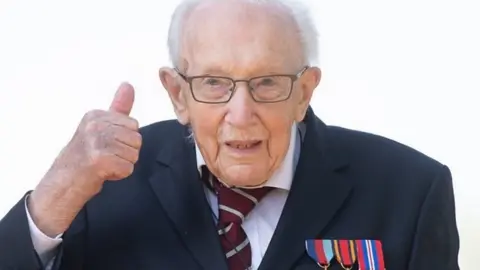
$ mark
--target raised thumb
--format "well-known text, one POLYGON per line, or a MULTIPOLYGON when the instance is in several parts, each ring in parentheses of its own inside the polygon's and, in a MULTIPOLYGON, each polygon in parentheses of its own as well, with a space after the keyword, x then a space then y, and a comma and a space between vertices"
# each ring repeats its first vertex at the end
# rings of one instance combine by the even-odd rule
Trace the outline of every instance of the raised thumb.
POLYGON ((129 115, 133 107, 135 95, 135 91, 133 87, 133 86, 128 83, 122 83, 117 90, 117 91, 112 102, 111 103, 109 110, 115 112, 127 115, 129 115))

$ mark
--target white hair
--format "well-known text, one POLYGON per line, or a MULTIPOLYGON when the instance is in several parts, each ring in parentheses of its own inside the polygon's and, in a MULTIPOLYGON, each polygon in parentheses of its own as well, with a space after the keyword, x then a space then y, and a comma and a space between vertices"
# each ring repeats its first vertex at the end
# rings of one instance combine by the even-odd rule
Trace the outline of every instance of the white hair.
MULTIPOLYGON (((241 0, 246 2, 279 4, 288 10, 291 16, 294 21, 299 32, 300 41, 303 48, 303 55, 306 57, 303 60, 305 65, 312 65, 318 62, 318 32, 314 22, 310 14, 309 8, 299 1, 291 0, 241 0)), ((176 68, 179 65, 181 44, 183 25, 186 19, 187 14, 199 4, 206 0, 183 0, 177 7, 172 16, 168 36, 168 48, 171 62, 176 68)))

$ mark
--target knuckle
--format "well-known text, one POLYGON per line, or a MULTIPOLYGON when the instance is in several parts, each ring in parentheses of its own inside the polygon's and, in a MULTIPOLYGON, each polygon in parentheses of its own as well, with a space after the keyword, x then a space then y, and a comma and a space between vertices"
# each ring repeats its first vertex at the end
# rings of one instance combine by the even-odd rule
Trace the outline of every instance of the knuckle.
POLYGON ((132 157, 131 159, 133 163, 136 163, 139 159, 139 151, 137 150, 138 151, 134 151, 133 155, 132 153, 132 157))
POLYGON ((87 121, 93 120, 98 118, 104 114, 104 111, 96 109, 95 110, 91 110, 86 113, 84 117, 87 121))
POLYGON ((136 149, 132 148, 128 146, 122 146, 122 149, 120 149, 121 156, 126 160, 133 164, 137 162, 139 157, 139 151, 136 149))
POLYGON ((128 176, 130 176, 134 171, 134 165, 132 164, 128 164, 130 165, 125 166, 125 175, 126 173, 125 177, 128 176))
POLYGON ((137 130, 139 129, 139 123, 137 119, 131 118, 129 119, 131 119, 130 122, 131 122, 130 124, 132 128, 132 129, 137 130))
POLYGON ((139 148, 141 147, 143 138, 142 137, 140 133, 136 132, 137 133, 134 133, 133 137, 133 141, 134 145, 138 147, 139 148))
POLYGON ((133 173, 134 169, 134 165, 126 161, 123 161, 118 163, 118 167, 116 171, 116 178, 119 179, 125 178, 129 176, 133 173))
POLYGON ((90 133, 91 133, 95 134, 99 132, 104 128, 104 124, 101 122, 97 120, 89 120, 91 121, 87 121, 85 125, 85 132, 90 133))

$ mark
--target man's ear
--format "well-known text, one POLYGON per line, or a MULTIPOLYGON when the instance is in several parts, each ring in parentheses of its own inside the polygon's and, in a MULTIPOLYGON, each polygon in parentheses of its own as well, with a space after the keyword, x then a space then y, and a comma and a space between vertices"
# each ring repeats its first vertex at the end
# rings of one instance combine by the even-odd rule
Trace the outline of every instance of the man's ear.
POLYGON ((314 91, 320 83, 321 77, 321 70, 317 67, 310 67, 305 71, 300 80, 300 86, 299 90, 300 94, 297 105, 297 109, 295 113, 295 122, 299 122, 303 121, 307 111, 314 91))
POLYGON ((182 85, 180 79, 181 79, 178 73, 174 70, 168 67, 164 67, 159 70, 159 77, 164 87, 167 91, 175 111, 178 120, 181 124, 185 125, 189 123, 189 116, 187 106, 187 101, 185 96, 182 90, 182 85))

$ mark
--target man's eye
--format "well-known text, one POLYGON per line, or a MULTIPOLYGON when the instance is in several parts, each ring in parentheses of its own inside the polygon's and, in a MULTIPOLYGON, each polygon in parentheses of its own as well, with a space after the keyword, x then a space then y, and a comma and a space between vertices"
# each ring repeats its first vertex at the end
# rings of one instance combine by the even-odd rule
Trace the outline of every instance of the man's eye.
POLYGON ((268 86, 276 84, 275 80, 274 80, 271 78, 263 78, 260 82, 259 84, 264 86, 268 86))

